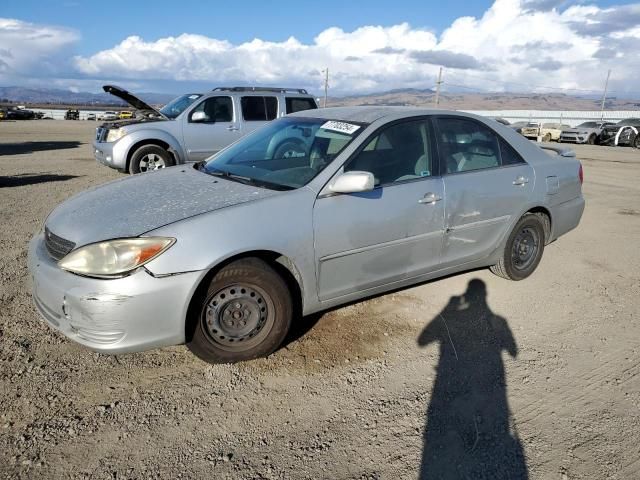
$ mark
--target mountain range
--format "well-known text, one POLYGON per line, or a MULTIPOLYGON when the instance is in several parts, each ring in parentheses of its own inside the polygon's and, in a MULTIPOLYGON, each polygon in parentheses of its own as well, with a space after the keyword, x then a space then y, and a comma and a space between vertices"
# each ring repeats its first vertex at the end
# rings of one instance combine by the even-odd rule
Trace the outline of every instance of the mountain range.
MULTIPOLYGON (((555 93, 550 94, 532 93, 447 93, 440 93, 438 109, 484 110, 600 110, 601 100, 595 96, 577 96, 555 93)), ((30 88, 11 86, 0 88, 0 103, 8 101, 30 105, 71 105, 86 106, 125 105, 118 98, 106 93, 74 92, 70 90, 46 88, 30 88)), ((403 105, 435 108, 435 92, 430 89, 407 88, 390 90, 383 92, 327 98, 327 106, 381 105, 403 105)), ((640 100, 619 99, 611 97, 607 99, 605 107, 610 110, 640 110, 640 100)), ((153 105, 164 105, 177 95, 171 94, 145 92, 136 94, 143 100, 153 105)))

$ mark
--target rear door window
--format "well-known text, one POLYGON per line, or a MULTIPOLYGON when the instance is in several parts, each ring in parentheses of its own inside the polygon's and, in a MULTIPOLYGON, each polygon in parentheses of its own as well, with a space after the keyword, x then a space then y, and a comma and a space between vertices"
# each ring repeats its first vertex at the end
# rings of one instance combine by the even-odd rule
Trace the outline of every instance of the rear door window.
POLYGON ((287 114, 305 110, 316 109, 317 106, 314 100, 310 98, 286 97, 286 112, 287 114))
POLYGON ((276 118, 278 109, 277 98, 272 96, 247 96, 241 98, 241 107, 244 121, 268 121, 276 118))
POLYGON ((487 127, 473 120, 457 117, 438 118, 438 141, 443 162, 445 166, 445 173, 454 173, 491 168, 500 166, 500 148, 497 135, 487 127))

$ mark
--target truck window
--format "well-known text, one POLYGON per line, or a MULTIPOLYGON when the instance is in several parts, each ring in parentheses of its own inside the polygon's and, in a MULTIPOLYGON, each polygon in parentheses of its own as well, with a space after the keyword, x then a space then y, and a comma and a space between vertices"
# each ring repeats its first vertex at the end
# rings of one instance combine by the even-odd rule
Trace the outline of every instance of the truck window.
POLYGON ((313 109, 317 108, 316 104, 314 100, 310 98, 286 97, 286 112, 287 114, 305 110, 313 109))
POLYGON ((241 105, 244 121, 263 121, 272 120, 277 117, 277 98, 269 96, 249 96, 241 98, 241 105))

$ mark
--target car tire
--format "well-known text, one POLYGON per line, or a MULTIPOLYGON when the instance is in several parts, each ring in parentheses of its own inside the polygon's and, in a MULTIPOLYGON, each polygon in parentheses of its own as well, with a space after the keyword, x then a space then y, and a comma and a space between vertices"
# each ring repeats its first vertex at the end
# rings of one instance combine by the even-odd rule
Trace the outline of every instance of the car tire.
POLYGON ((633 142, 633 146, 638 149, 640 149, 640 134, 636 134, 635 138, 633 142))
POLYGON ((156 145, 145 145, 135 151, 131 158, 129 166, 129 173, 131 174, 144 173, 150 171, 168 167, 174 165, 174 161, 172 156, 168 151, 161 147, 156 145))
POLYGON ((549 132, 542 137, 542 141, 544 142, 548 142, 551 141, 551 135, 549 132))
POLYGON ((548 225, 548 219, 544 214, 528 213, 520 218, 507 239, 503 253, 497 263, 489 268, 494 274, 507 279, 517 281, 525 279, 532 274, 537 267, 543 255, 545 243, 545 225, 548 225))
POLYGON ((596 136, 595 134, 591 134, 588 138, 587 143, 590 145, 594 145, 596 142, 596 136))
POLYGON ((265 262, 257 258, 247 258, 230 263, 214 275, 207 289, 193 309, 193 321, 187 333, 187 347, 199 358, 209 363, 233 363, 252 359, 269 355, 279 347, 285 338, 291 325, 293 310, 291 294, 283 278, 265 262))
POLYGON ((278 145, 274 152, 273 157, 274 159, 291 158, 299 156, 304 156, 307 154, 305 144, 297 139, 286 139, 278 145))

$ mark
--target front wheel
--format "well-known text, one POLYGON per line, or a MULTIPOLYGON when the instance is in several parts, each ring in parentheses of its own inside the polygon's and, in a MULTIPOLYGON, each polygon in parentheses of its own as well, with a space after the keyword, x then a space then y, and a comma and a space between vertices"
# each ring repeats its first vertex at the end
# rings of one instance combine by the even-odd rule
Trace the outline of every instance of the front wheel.
POLYGON ((131 158, 129 169, 129 173, 134 174, 143 173, 168 167, 173 165, 174 163, 172 156, 168 151, 161 147, 156 145, 147 145, 137 149, 131 158))
POLYGON ((210 363, 232 363, 269 355, 282 343, 291 325, 293 309, 291 295, 285 282, 279 274, 265 262, 256 258, 249 258, 233 262, 221 269, 213 278, 201 303, 196 309, 198 316, 191 332, 187 332, 187 347, 201 359, 210 363))
POLYGON ((493 273, 504 278, 516 281, 529 277, 537 267, 542 257, 545 243, 545 233, 544 218, 542 214, 528 213, 522 216, 508 237, 504 251, 497 264, 489 268, 493 273))
POLYGON ((594 145, 596 142, 596 136, 595 134, 591 134, 588 138, 587 143, 590 145, 594 145))
POLYGON ((551 135, 550 133, 546 133, 542 138, 542 141, 545 142, 550 142, 551 140, 551 135))
POLYGON ((634 147, 640 149, 640 133, 636 135, 633 143, 634 147))

